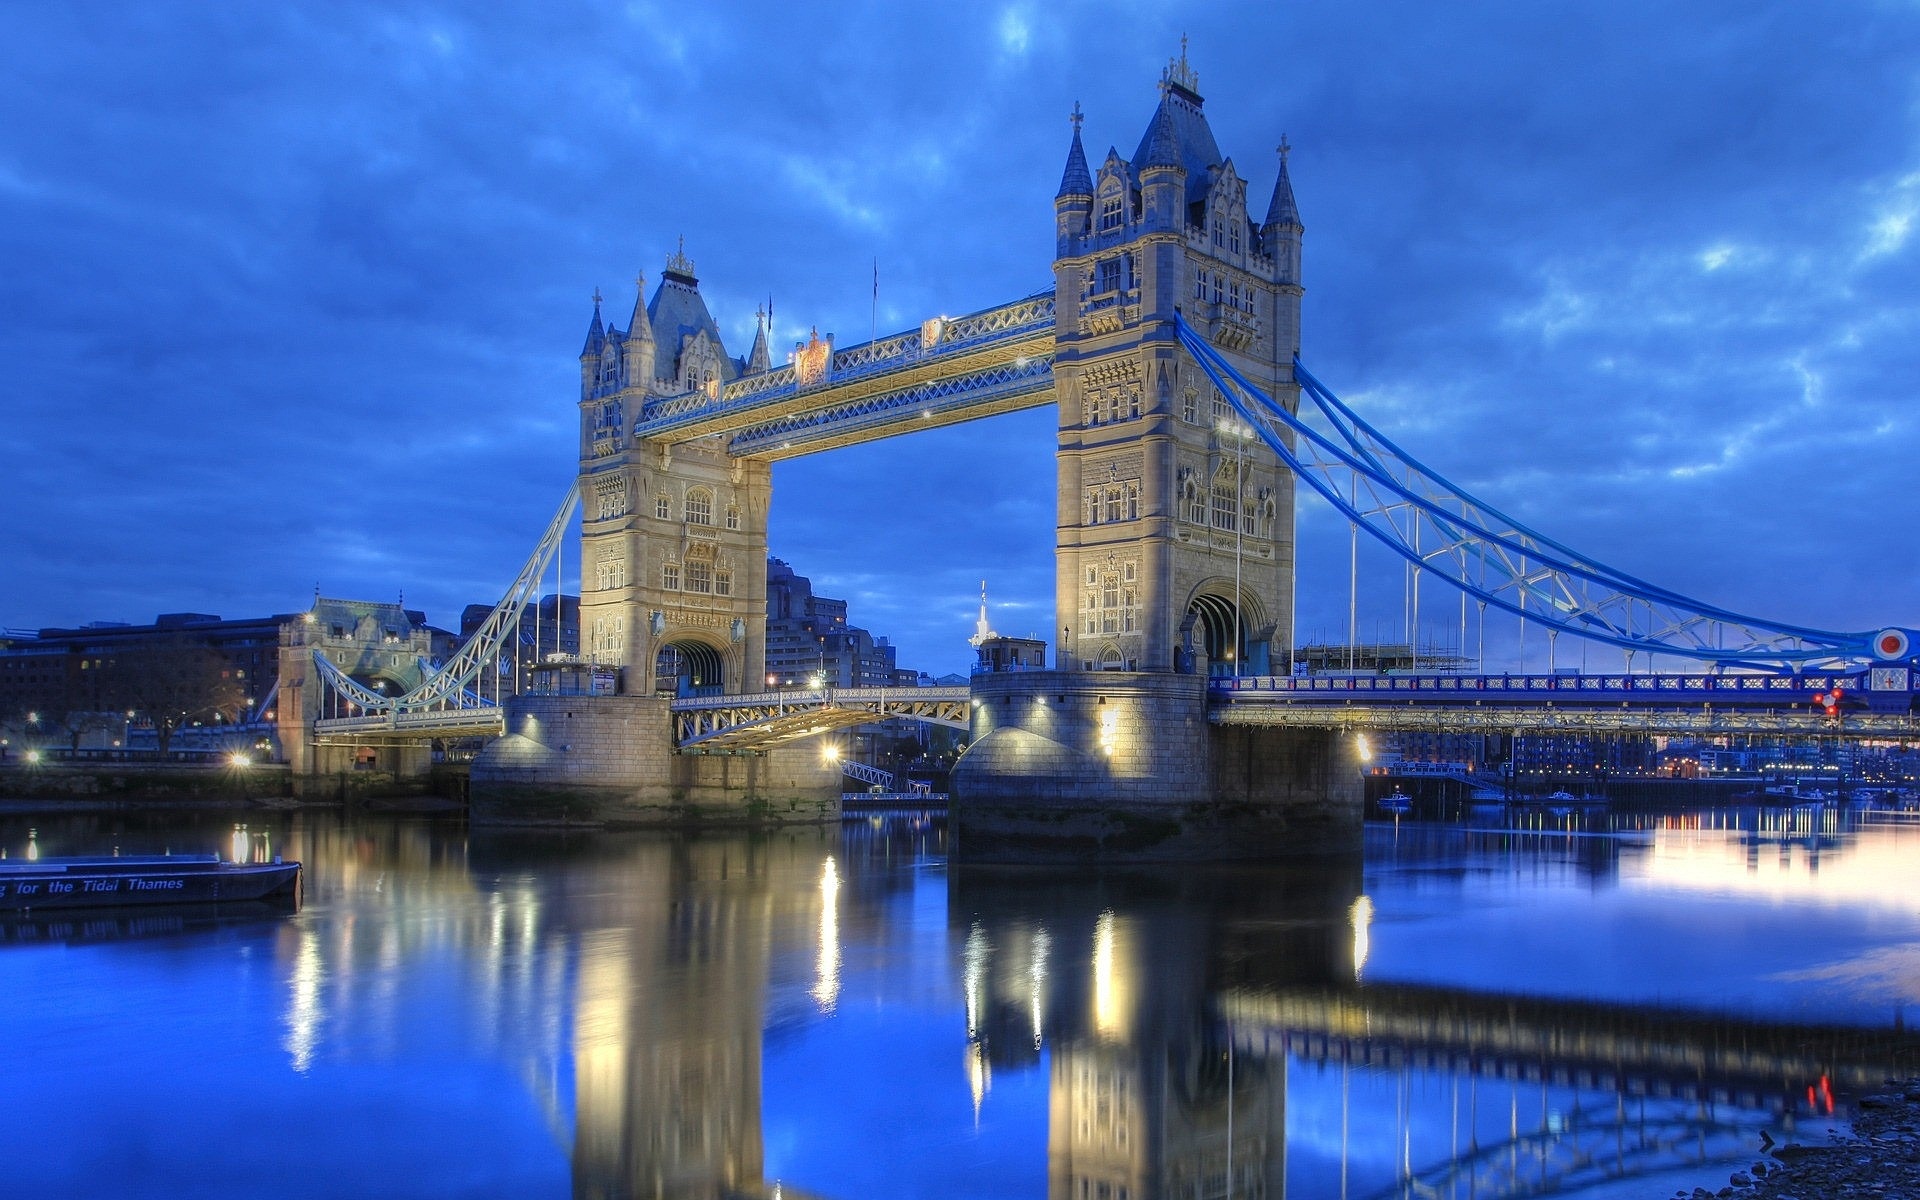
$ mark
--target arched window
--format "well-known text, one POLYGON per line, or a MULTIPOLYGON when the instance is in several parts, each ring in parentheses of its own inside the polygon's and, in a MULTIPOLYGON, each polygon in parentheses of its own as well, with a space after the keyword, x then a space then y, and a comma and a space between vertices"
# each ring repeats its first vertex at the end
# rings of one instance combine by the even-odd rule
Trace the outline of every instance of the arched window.
POLYGON ((712 524, 712 494, 705 489, 695 488, 687 492, 684 505, 684 519, 687 524, 707 526, 712 524))
POLYGON ((1101 201, 1098 225, 1099 231, 1104 232, 1120 228, 1123 222, 1123 198, 1116 189, 1104 196, 1101 201))

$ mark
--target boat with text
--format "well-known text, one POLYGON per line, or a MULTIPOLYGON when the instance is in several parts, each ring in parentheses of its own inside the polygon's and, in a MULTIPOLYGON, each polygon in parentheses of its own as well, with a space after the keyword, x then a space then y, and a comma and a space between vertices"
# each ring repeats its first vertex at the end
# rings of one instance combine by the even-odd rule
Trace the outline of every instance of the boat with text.
POLYGON ((278 900, 298 905, 301 892, 301 864, 297 862, 232 862, 215 855, 144 855, 0 860, 0 912, 61 907, 95 907, 278 900))

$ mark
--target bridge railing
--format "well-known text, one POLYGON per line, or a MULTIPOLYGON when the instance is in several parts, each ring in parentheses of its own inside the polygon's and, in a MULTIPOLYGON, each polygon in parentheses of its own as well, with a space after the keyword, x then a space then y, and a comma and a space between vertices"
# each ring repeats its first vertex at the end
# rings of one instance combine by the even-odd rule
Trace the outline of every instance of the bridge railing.
MULTIPOLYGON (((1542 699, 1546 693, 1568 698, 1598 699, 1611 696, 1630 698, 1769 703, 1799 702, 1836 688, 1848 693, 1870 694, 1862 673, 1780 675, 1584 675, 1538 674, 1467 675, 1431 674, 1224 677, 1211 680, 1210 691, 1225 699, 1281 694, 1308 700, 1358 696, 1420 698, 1442 702, 1468 692, 1480 699, 1542 699)), ((1877 694, 1911 695, 1911 681, 1902 689, 1877 689, 1877 694)))

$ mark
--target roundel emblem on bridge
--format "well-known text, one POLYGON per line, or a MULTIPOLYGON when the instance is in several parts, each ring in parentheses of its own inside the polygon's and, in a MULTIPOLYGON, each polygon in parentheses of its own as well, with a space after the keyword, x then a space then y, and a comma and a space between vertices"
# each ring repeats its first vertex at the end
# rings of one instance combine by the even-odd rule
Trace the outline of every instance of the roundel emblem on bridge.
POLYGON ((1910 642, 1907 634, 1903 630, 1889 628, 1877 633, 1872 644, 1877 657, 1883 660, 1893 660, 1905 657, 1909 649, 1910 642))

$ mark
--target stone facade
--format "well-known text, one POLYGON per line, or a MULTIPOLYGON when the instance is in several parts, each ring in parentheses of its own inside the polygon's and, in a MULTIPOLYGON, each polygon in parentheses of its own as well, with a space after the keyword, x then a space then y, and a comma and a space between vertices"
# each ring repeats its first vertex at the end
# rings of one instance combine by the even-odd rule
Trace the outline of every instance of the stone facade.
POLYGON ((480 824, 682 825, 832 821, 838 818, 842 772, 812 744, 757 755, 684 755, 674 752, 669 698, 625 695, 621 696, 520 696, 508 701, 507 735, 490 743, 470 768, 471 819, 480 824))
POLYGON ((1088 170, 1077 115, 1066 169, 1056 201, 1056 384, 1059 420, 1056 619, 1062 665, 1128 671, 1201 670, 1236 659, 1265 674, 1292 643, 1293 481, 1176 341, 1173 318, 1181 313, 1247 377, 1290 408, 1298 406, 1291 365, 1299 344, 1301 228, 1283 155, 1266 219, 1256 226, 1248 216, 1246 183, 1219 150, 1204 116, 1197 78, 1182 57, 1163 75, 1159 104, 1131 160, 1110 149, 1097 171, 1088 170))
POLYGON ((1360 749, 1352 736, 1326 731, 1225 729, 1207 723, 1205 679, 1191 674, 1066 671, 985 674, 975 678, 971 745, 953 771, 951 825, 956 857, 979 861, 1090 857, 1144 859, 1253 859, 1352 852, 1359 844, 1361 809, 1360 749))
POLYGON ((699 393, 717 398, 722 385, 745 371, 767 369, 764 326, 749 358, 730 358, 700 294, 691 261, 676 252, 649 302, 641 285, 627 330, 603 327, 598 299, 581 356, 579 479, 582 506, 580 636, 584 656, 625 668, 625 690, 639 696, 663 689, 745 692, 759 688, 765 672, 767 518, 771 495, 770 462, 730 455, 720 435, 680 443, 633 437, 631 432, 648 398, 699 393))
POLYGON ((374 690, 397 695, 416 687, 422 680, 422 664, 437 656, 433 632, 421 614, 393 604, 316 597, 313 608, 280 626, 279 689, 276 718, 281 749, 299 791, 305 791, 311 778, 355 770, 389 772, 397 778, 420 778, 429 771, 429 747, 370 744, 359 746, 321 746, 313 742, 313 722, 319 718, 355 715, 337 707, 312 660, 316 651, 358 682, 374 690))

